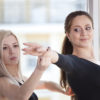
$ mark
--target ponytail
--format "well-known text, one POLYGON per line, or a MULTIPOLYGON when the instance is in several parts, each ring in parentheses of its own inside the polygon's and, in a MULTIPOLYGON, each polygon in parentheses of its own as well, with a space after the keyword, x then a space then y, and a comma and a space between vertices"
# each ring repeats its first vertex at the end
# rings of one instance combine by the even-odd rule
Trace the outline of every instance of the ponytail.
MULTIPOLYGON (((73 50, 73 49, 72 45, 66 35, 63 42, 62 50, 62 54, 66 55, 67 54, 72 54, 73 50)), ((61 73, 60 84, 61 86, 66 89, 66 88, 68 84, 68 78, 67 80, 66 73, 62 70, 61 69, 61 73)))
POLYGON ((62 50, 62 54, 66 54, 64 55, 68 54, 72 54, 73 50, 73 47, 71 43, 67 37, 66 35, 63 42, 62 50))
MULTIPOLYGON (((72 54, 73 50, 73 47, 71 43, 67 37, 66 35, 63 42, 62 50, 62 54, 66 55, 67 54, 72 54)), ((68 83, 68 79, 65 72, 62 70, 61 69, 61 74, 60 83, 61 87, 65 88, 65 90, 68 90, 69 86, 70 87, 68 83)), ((77 100, 77 96, 75 95, 76 96, 71 96, 71 100, 77 100)))

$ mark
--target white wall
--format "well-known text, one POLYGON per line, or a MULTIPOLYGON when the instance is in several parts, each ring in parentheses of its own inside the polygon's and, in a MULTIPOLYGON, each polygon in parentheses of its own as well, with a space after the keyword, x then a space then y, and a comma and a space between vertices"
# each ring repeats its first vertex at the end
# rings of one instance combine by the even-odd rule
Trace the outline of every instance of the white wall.
POLYGON ((99 39, 100 26, 100 22, 99 24, 100 18, 99 20, 100 12, 100 6, 99 8, 100 4, 100 1, 98 0, 87 0, 88 2, 88 4, 87 9, 90 14, 93 18, 94 22, 94 43, 93 41, 94 45, 94 50, 96 58, 99 59, 100 58, 99 55, 99 45, 100 45, 99 41, 100 37, 99 39))

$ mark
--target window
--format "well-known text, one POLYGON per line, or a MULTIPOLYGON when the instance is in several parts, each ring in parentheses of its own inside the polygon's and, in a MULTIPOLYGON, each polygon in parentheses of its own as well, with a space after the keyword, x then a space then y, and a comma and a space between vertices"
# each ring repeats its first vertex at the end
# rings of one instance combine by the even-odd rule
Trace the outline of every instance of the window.
POLYGON ((66 16, 66 15, 72 11, 77 10, 86 10, 86 0, 79 0, 81 1, 77 0, 0 0, 0 5, 1 3, 0 10, 0 23, 10 24, 27 23, 39 24, 50 23, 63 23, 66 16))

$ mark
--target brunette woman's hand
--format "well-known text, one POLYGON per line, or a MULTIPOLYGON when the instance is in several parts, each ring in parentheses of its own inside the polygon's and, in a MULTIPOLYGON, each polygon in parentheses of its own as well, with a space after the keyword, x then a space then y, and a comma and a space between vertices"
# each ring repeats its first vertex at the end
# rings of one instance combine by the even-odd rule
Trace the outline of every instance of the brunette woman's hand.
POLYGON ((58 54, 54 51, 47 47, 43 47, 42 45, 36 43, 24 43, 25 46, 28 46, 22 50, 24 51, 24 53, 26 56, 28 53, 29 55, 38 56, 38 57, 41 56, 42 57, 43 55, 48 56, 50 59, 51 60, 51 63, 54 63, 58 61, 58 54), (49 51, 47 52, 47 50, 49 51), (49 50, 48 49, 49 49, 49 50))
POLYGON ((47 47, 43 47, 42 45, 35 43, 23 43, 26 47, 27 45, 27 47, 23 49, 25 55, 29 54, 30 55, 37 56, 41 56, 47 51, 47 47))

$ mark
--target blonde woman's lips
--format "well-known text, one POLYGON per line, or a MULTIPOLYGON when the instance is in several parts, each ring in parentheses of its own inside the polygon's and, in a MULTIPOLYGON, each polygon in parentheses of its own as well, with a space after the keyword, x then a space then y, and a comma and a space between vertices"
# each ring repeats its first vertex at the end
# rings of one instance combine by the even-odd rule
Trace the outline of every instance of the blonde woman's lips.
POLYGON ((16 57, 11 57, 10 60, 16 60, 18 58, 16 57))

